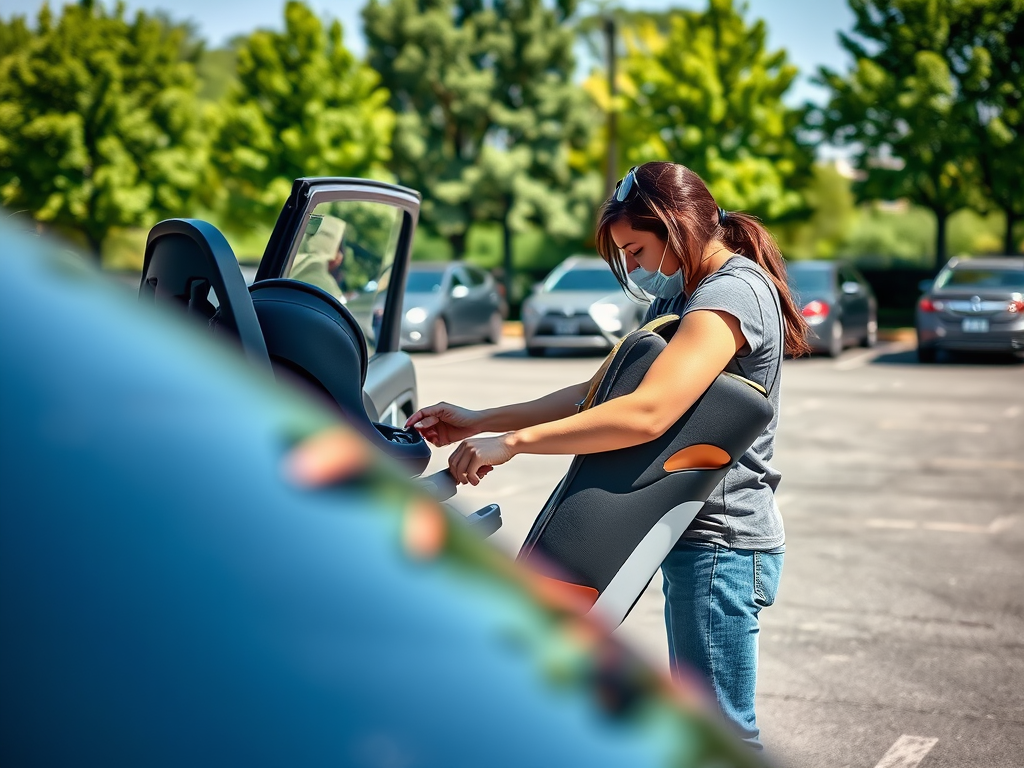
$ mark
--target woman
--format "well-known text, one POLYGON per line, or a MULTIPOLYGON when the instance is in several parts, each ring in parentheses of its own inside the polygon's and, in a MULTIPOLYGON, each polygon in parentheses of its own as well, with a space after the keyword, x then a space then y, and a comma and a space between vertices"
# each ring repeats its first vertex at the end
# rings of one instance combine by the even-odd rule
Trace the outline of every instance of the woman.
POLYGON ((807 352, 806 325, 789 292, 782 257, 770 234, 751 216, 721 210, 699 177, 684 166, 670 163, 650 163, 631 169, 603 207, 596 235, 597 249, 624 288, 630 280, 656 297, 647 319, 673 311, 683 317, 677 331, 634 392, 577 413, 577 404, 587 395, 588 381, 532 401, 477 412, 444 403, 422 409, 408 420, 429 442, 440 446, 463 440, 448 462, 456 481, 476 485, 486 473, 520 453, 551 454, 586 454, 630 447, 657 438, 677 421, 723 370, 736 373, 765 386, 777 415, 722 481, 662 566, 670 656, 674 671, 680 663, 702 672, 714 691, 723 714, 753 747, 761 749, 754 710, 759 609, 773 603, 782 567, 785 531, 773 496, 781 475, 771 467, 779 401, 779 377, 784 351, 796 355, 807 352), (501 432, 499 436, 467 439, 481 432, 501 432))

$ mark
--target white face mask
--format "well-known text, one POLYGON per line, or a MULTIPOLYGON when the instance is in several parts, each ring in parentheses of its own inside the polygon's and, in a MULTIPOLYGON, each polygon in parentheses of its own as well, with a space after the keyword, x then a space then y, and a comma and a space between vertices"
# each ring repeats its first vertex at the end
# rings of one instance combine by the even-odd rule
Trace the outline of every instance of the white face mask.
POLYGON ((671 275, 665 275, 660 271, 667 253, 668 243, 667 241, 657 271, 651 272, 639 266, 628 274, 629 278, 639 287, 656 297, 666 299, 674 298, 682 294, 684 287, 683 274, 681 268, 671 275))

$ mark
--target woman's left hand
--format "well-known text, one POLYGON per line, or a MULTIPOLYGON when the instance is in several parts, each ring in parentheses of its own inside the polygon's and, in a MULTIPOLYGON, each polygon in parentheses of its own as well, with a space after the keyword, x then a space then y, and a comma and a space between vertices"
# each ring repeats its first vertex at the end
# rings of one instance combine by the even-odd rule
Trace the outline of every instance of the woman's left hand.
POLYGON ((478 485, 480 481, 492 468, 508 461, 516 454, 511 445, 511 432, 494 437, 472 438, 464 441, 449 458, 449 470, 458 484, 478 485))

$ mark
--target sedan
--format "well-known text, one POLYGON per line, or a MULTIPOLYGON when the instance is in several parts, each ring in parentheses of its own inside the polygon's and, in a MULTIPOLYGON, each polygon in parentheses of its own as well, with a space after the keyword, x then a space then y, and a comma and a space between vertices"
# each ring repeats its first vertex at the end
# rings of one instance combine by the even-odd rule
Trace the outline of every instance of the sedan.
MULTIPOLYGON (((605 351, 612 348, 620 338, 640 326, 648 305, 637 298, 629 296, 621 287, 606 263, 598 257, 573 256, 558 265, 523 304, 522 318, 526 352, 532 356, 542 355, 547 348, 591 349, 605 351)), ((634 287, 637 296, 645 295, 634 287)))
POLYGON ((813 351, 837 358, 846 347, 858 344, 871 348, 877 341, 877 302, 870 286, 857 270, 845 262, 826 260, 788 261, 787 274, 789 287, 811 331, 808 340, 813 351))
POLYGON ((450 343, 483 341, 497 345, 501 338, 503 321, 501 297, 494 277, 482 269, 463 263, 438 263, 414 262, 409 265, 403 310, 401 337, 402 349, 428 350, 437 353, 444 352, 450 343))
POLYGON ((919 300, 916 311, 917 351, 919 361, 927 363, 934 362, 940 350, 1009 353, 1019 357, 1024 355, 1024 258, 997 257, 989 258, 951 259, 939 273, 934 282, 924 281, 920 287, 925 293, 919 300))

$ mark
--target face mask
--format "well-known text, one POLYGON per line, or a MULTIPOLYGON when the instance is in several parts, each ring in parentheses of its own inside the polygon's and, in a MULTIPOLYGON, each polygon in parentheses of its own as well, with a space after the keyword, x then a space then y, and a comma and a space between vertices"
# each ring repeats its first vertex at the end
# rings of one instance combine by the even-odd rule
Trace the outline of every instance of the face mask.
POLYGON ((667 299, 674 298, 682 294, 684 286, 682 268, 671 275, 665 275, 661 271, 668 245, 667 241, 657 271, 653 272, 644 269, 638 265, 628 276, 637 286, 658 298, 667 299))

